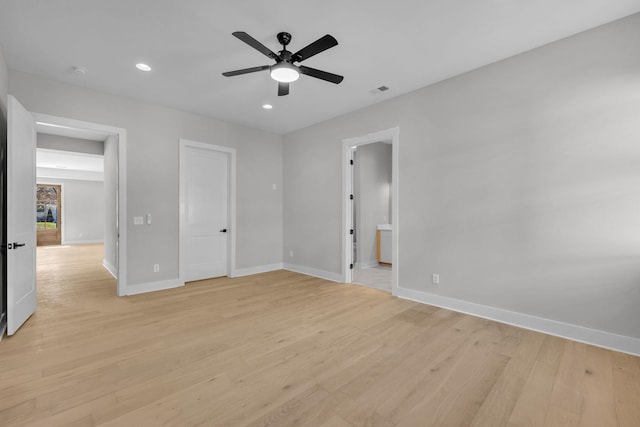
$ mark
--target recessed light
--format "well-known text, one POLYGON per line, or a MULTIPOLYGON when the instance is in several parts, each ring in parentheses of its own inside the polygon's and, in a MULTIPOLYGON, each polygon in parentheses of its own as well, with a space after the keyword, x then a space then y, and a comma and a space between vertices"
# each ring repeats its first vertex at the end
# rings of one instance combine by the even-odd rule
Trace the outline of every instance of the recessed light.
POLYGON ((137 65, 136 63, 136 68, 142 71, 151 71, 151 67, 149 65, 142 63, 138 63, 137 65))
POLYGON ((261 107, 264 109, 269 110, 273 108, 274 107, 270 104, 265 104, 261 107))

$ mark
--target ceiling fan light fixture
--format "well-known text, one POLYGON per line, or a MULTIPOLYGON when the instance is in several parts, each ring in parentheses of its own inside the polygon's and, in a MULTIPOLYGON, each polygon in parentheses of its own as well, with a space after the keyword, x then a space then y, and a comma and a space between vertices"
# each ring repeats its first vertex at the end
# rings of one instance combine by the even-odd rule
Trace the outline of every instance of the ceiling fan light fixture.
POLYGON ((273 79, 279 82, 286 83, 294 82, 299 78, 300 74, 297 67, 287 62, 282 61, 270 67, 270 74, 273 79))

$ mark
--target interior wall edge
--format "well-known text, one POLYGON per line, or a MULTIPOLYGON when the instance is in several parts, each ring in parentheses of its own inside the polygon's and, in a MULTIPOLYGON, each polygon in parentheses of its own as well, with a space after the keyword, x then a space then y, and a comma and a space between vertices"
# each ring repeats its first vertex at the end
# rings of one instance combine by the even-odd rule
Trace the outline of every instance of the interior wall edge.
POLYGON ((127 283, 127 296, 137 295, 140 294, 170 289, 184 286, 186 284, 178 278, 172 279, 153 282, 148 282, 135 284, 127 283))
POLYGON ((240 277, 257 274, 280 270, 283 269, 283 263, 275 263, 273 264, 265 265, 243 268, 238 268, 234 269, 229 277, 235 278, 240 277))
POLYGON ((340 283, 344 283, 342 274, 299 265, 288 263, 284 263, 283 266, 284 269, 290 271, 324 279, 327 280, 340 283))

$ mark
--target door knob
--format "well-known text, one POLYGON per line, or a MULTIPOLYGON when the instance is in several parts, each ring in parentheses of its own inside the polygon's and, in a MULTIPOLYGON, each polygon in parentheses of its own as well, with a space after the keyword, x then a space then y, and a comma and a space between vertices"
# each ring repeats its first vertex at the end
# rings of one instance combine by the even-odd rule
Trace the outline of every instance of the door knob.
POLYGON ((14 242, 13 245, 14 250, 16 248, 26 246, 26 243, 20 243, 14 242))
POLYGON ((225 228, 223 229, 221 229, 220 232, 225 233, 227 232, 227 229, 225 228))

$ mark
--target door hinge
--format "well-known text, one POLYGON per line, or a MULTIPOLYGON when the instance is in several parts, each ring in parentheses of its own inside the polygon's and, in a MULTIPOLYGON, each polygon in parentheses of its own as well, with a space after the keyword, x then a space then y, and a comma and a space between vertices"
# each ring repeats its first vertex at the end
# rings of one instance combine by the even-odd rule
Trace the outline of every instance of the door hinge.
POLYGON ((352 194, 350 194, 350 198, 349 196, 350 200, 352 200, 354 199, 354 195, 352 194))
POLYGON ((350 229, 350 234, 353 235, 354 234, 354 230, 352 229, 350 229))
POLYGON ((350 264, 350 267, 348 268, 353 269, 354 268, 354 264, 350 264))
POLYGON ((354 165, 354 160, 351 159, 350 161, 350 165, 354 165))

